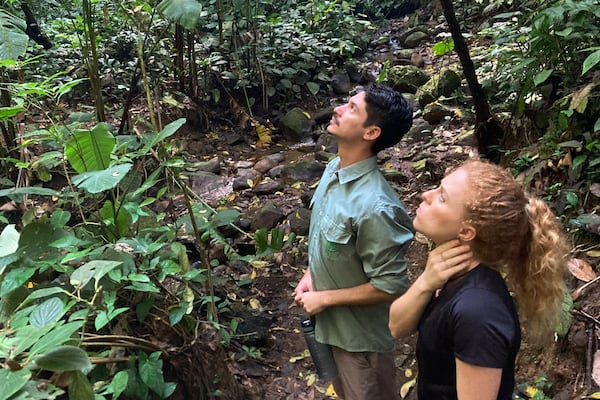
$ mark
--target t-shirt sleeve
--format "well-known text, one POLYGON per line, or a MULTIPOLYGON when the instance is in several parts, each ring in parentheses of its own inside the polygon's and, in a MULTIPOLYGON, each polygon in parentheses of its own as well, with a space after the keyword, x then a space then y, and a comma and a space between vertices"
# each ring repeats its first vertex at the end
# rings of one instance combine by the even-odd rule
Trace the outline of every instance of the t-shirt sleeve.
POLYGON ((496 368, 503 368, 506 364, 510 355, 511 340, 515 334, 514 316, 509 308, 496 294, 484 289, 466 289, 455 304, 453 311, 454 342, 455 356, 459 359, 467 363, 483 367, 496 368))
POLYGON ((356 249, 363 263, 363 269, 369 281, 374 287, 387 293, 402 293, 406 290, 408 283, 406 254, 408 246, 413 238, 412 225, 405 212, 401 207, 376 207, 366 217, 361 220, 357 236, 356 249))

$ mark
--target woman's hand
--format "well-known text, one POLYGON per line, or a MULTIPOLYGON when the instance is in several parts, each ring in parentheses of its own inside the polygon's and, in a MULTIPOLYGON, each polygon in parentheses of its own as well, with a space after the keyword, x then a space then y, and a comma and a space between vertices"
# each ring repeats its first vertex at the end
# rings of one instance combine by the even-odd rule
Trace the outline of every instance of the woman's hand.
POLYGON ((464 273, 472 266, 476 265, 469 247, 461 244, 460 240, 452 240, 439 246, 429 254, 426 266, 424 271, 404 294, 393 302, 390 311, 389 327, 393 336, 397 338, 405 337, 416 331, 420 319, 427 305, 436 291, 444 286, 448 280, 464 273))
POLYGON ((447 281, 468 271, 475 263, 469 246, 463 244, 457 239, 443 243, 430 252, 427 261, 425 269, 418 280, 422 290, 432 292, 443 287, 447 281))

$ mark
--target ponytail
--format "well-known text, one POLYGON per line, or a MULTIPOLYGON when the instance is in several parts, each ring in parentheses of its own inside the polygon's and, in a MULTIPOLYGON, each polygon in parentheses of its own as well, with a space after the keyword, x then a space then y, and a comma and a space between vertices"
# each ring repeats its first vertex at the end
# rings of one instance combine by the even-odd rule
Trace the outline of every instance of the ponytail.
POLYGON ((468 161, 458 168, 466 170, 469 175, 469 197, 465 206, 465 220, 475 228, 477 233, 471 245, 472 252, 481 262, 500 271, 506 272, 507 283, 514 294, 521 322, 530 343, 543 343, 552 339, 563 317, 562 306, 566 294, 565 273, 569 248, 560 224, 548 206, 541 199, 535 198, 527 199, 522 188, 509 172, 496 165, 480 161, 468 161))
POLYGON ((569 250, 565 236, 555 216, 546 204, 541 199, 531 198, 525 208, 530 227, 529 231, 523 239, 522 257, 517 257, 525 261, 525 265, 510 265, 507 278, 515 295, 519 310, 526 333, 532 343, 542 344, 551 340, 563 316, 562 306, 566 292, 564 276, 569 250))

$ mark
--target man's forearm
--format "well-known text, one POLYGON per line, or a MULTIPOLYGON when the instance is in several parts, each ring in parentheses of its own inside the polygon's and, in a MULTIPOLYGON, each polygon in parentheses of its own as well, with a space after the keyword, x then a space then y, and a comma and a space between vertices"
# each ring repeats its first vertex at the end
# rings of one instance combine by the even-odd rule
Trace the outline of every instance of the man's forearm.
POLYGON ((396 294, 390 294, 376 288, 368 282, 354 287, 338 289, 326 290, 319 292, 323 299, 325 307, 340 306, 364 306, 383 303, 391 303, 400 295, 396 294))

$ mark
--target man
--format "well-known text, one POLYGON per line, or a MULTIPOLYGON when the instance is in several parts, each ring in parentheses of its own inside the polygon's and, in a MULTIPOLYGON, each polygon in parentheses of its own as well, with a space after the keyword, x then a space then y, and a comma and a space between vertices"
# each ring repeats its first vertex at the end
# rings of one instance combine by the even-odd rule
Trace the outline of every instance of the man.
POLYGON ((412 108, 402 95, 385 86, 374 83, 351 98, 347 104, 335 108, 327 129, 337 140, 338 156, 329 163, 325 170, 311 202, 312 211, 309 236, 309 267, 296 287, 294 300, 308 313, 315 316, 317 341, 331 345, 339 374, 333 383, 339 398, 346 400, 399 400, 393 355, 394 342, 388 327, 390 303, 406 290, 408 284, 405 254, 413 235, 412 223, 396 193, 378 169, 376 156, 379 151, 397 144, 412 125, 412 108))

